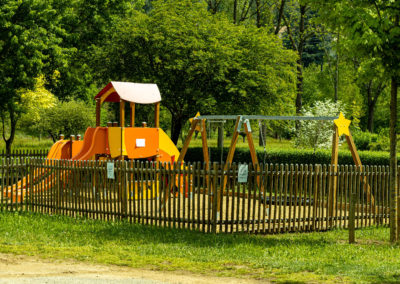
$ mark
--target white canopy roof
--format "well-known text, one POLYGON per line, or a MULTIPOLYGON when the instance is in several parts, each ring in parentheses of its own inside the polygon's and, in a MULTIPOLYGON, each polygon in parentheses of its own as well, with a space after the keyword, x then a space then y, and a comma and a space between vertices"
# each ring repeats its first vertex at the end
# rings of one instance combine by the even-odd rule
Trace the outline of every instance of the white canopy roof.
POLYGON ((100 98, 102 102, 118 102, 121 100, 141 104, 151 104, 156 103, 161 101, 161 96, 157 84, 142 83, 120 82, 112 81, 98 93, 95 97, 95 99, 100 98))

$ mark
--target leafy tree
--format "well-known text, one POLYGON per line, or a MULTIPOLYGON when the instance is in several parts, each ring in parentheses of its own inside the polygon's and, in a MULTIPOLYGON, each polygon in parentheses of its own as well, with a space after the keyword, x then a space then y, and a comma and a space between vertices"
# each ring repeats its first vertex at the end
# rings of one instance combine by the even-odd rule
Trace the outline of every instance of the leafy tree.
POLYGON ((311 19, 314 14, 312 8, 307 0, 294 0, 290 1, 287 1, 284 8, 286 12, 282 16, 286 31, 284 35, 289 46, 298 54, 297 63, 296 102, 295 103, 296 109, 296 113, 300 114, 303 103, 303 74, 304 62, 306 53, 306 49, 310 40, 315 40, 315 31, 311 21, 311 19))
POLYGON ((345 34, 351 41, 354 49, 366 57, 369 56, 380 59, 386 76, 390 78, 391 84, 390 123, 390 154, 391 158, 390 165, 391 208, 390 213, 390 238, 393 242, 398 240, 400 226, 397 225, 398 220, 397 213, 397 198, 398 194, 397 177, 397 143, 396 139, 397 117, 397 96, 400 71, 400 54, 397 49, 400 45, 400 26, 399 22, 400 14, 400 1, 388 0, 390 1, 382 0, 371 1, 365 0, 314 0, 315 5, 320 7, 320 12, 325 21, 332 25, 341 25, 345 34))
POLYGON ((264 112, 287 113, 292 110, 284 107, 293 99, 294 64, 296 57, 293 52, 285 50, 277 37, 253 26, 248 27, 231 24, 222 14, 213 15, 200 3, 185 0, 181 1, 153 1, 153 10, 147 15, 137 12, 121 23, 117 30, 112 33, 106 44, 107 48, 98 51, 98 70, 106 82, 110 79, 157 83, 161 91, 164 105, 171 114, 171 135, 173 142, 177 142, 183 123, 198 111, 204 114, 217 111, 221 113, 250 112, 258 112, 263 108, 264 112))
POLYGON ((25 112, 21 116, 19 123, 20 127, 28 132, 32 134, 42 134, 43 130, 41 127, 41 120, 45 118, 42 117, 47 110, 52 108, 56 106, 57 102, 57 98, 49 91, 45 88, 45 84, 44 75, 37 78, 34 90, 21 91, 21 104, 25 107, 25 112))
POLYGON ((52 69, 63 62, 64 55, 63 51, 59 46, 61 39, 62 30, 59 24, 59 19, 58 15, 51 5, 51 1, 39 0, 28 0, 24 1, 6 0, 0 0, 0 101, 0 114, 3 127, 3 138, 6 144, 6 151, 10 152, 14 138, 17 123, 25 107, 22 103, 21 98, 22 90, 34 89, 35 83, 35 79, 44 71, 48 72, 52 75, 52 69), (8 136, 5 129, 9 129, 9 134, 8 136))
MULTIPOLYGON (((314 120, 306 120, 302 121, 299 121, 299 126, 297 130, 294 142, 297 147, 312 147, 315 153, 316 149, 321 148, 327 148, 331 145, 332 141, 333 132, 332 121, 314 120)), ((338 116, 339 114, 344 108, 343 104, 339 101, 335 103, 330 100, 324 101, 317 101, 310 107, 303 107, 301 111, 304 116, 338 116)))
POLYGON ((74 100, 66 102, 59 102, 53 107, 48 109, 42 110, 41 119, 38 123, 38 127, 51 136, 51 137, 55 142, 61 133, 67 136, 79 134, 83 134, 87 127, 94 126, 95 124, 95 111, 94 107, 86 104, 86 103, 74 100))
POLYGON ((65 31, 61 45, 71 50, 67 63, 58 68, 60 75, 54 80, 50 77, 47 78, 47 86, 59 99, 64 100, 77 99, 86 101, 90 101, 98 91, 98 86, 95 80, 96 67, 92 63, 92 55, 95 48, 101 48, 104 44, 103 40, 107 33, 115 30, 115 25, 129 13, 133 9, 141 9, 145 2, 141 0, 58 0, 53 2, 53 7, 59 13, 61 23, 65 31))

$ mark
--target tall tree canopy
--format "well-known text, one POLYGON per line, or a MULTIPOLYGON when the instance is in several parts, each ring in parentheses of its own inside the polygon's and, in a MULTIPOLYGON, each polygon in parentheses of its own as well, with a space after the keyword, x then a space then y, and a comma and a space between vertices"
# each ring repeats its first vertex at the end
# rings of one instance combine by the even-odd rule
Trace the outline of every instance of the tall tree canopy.
POLYGON ((21 89, 32 89, 35 83, 35 79, 43 72, 51 73, 58 66, 62 65, 66 54, 60 46, 62 36, 64 32, 59 23, 59 16, 51 5, 51 1, 41 0, 26 0, 22 1, 8 0, 0 0, 0 83, 0 110, 3 126, 3 138, 6 143, 6 148, 9 152, 14 139, 16 124, 25 107, 20 103, 21 97, 21 89), (9 129, 9 136, 5 133, 5 129, 9 129), (9 126, 4 125, 9 121, 9 126))
POLYGON ((296 56, 294 52, 284 49, 278 37, 255 27, 236 26, 221 14, 214 15, 209 12, 204 4, 185 0, 161 1, 152 2, 153 8, 149 14, 135 12, 120 24, 116 31, 111 33, 105 47, 98 51, 99 69, 104 81, 108 79, 157 83, 162 93, 163 105, 170 111, 172 119, 172 141, 177 142, 184 121, 199 111, 203 113, 217 112, 221 113, 250 112, 279 113, 289 113, 294 109, 286 106, 291 105, 294 97, 294 81, 296 56))
POLYGON ((397 118, 397 96, 400 71, 400 55, 399 51, 400 41, 400 27, 399 23, 400 13, 400 1, 390 0, 377 0, 373 1, 367 0, 314 0, 315 4, 321 6, 320 12, 326 21, 331 24, 339 24, 342 26, 346 36, 350 39, 353 46, 357 51, 367 56, 375 57, 380 60, 386 75, 391 81, 390 125, 390 153, 391 159, 390 164, 391 178, 390 182, 391 192, 391 210, 390 214, 391 240, 395 242, 398 238, 397 213, 396 215, 397 199, 397 158, 396 149, 397 142, 396 138, 397 118))

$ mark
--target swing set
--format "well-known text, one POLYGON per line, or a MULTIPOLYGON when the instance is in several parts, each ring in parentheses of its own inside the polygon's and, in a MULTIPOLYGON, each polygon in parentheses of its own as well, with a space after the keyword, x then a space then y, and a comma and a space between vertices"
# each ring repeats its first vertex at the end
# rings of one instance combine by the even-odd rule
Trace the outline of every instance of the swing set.
MULTIPOLYGON (((338 118, 325 116, 321 117, 293 116, 276 116, 254 115, 202 115, 198 114, 190 120, 191 125, 178 159, 177 162, 182 163, 186 154, 194 132, 199 131, 201 135, 203 155, 206 171, 210 166, 210 157, 208 147, 206 124, 206 120, 209 122, 217 121, 236 120, 233 133, 224 168, 224 173, 228 172, 229 166, 233 160, 238 138, 243 128, 247 141, 250 152, 252 163, 255 169, 259 169, 260 166, 256 152, 252 134, 251 120, 258 120, 261 125, 260 121, 275 120, 283 120, 298 121, 302 120, 327 121, 333 121, 333 133, 331 159, 331 168, 333 172, 331 176, 331 185, 329 189, 330 205, 328 205, 329 216, 332 216, 335 209, 335 202, 337 194, 338 164, 339 138, 344 135, 352 156, 354 163, 357 167, 361 167, 362 164, 349 128, 351 121, 345 118, 341 112, 338 118)), ((361 178, 364 185, 364 192, 366 193, 368 202, 374 207, 375 201, 366 177, 362 176, 361 178)), ((221 194, 225 196, 228 176, 224 174, 221 194)), ((257 184, 261 195, 264 196, 264 185, 260 181, 260 176, 257 176, 257 184)), ((265 146, 264 135, 263 138, 264 152, 265 146)), ((221 210, 218 205, 218 212, 221 210)))

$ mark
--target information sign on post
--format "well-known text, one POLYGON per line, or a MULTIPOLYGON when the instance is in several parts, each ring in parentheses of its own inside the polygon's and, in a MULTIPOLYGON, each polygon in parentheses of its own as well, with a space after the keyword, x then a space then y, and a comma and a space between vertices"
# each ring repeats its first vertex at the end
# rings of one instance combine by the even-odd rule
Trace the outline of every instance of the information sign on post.
POLYGON ((107 177, 108 179, 112 179, 116 178, 114 176, 114 163, 112 162, 107 162, 107 177))
POLYGON ((248 179, 248 165, 246 164, 239 164, 238 177, 238 182, 241 183, 247 183, 248 179))

